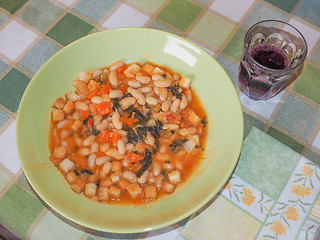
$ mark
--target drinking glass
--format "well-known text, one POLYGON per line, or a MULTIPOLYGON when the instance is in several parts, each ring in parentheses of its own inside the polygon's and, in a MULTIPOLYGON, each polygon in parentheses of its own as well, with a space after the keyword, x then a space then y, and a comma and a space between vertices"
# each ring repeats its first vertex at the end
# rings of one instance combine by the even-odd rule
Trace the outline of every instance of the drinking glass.
POLYGON ((266 100, 274 96, 280 92, 297 69, 305 60, 307 53, 307 45, 304 37, 296 28, 289 24, 278 20, 266 20, 257 23, 250 27, 245 36, 244 41, 244 45, 240 64, 238 80, 240 90, 247 95, 250 99, 257 100, 266 100))

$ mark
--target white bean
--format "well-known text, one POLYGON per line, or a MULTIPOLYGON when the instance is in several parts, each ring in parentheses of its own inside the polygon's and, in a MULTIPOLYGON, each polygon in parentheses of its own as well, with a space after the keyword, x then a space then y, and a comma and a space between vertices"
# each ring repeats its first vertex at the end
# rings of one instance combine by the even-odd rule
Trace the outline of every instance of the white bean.
POLYGON ((152 88, 148 86, 144 86, 146 87, 142 87, 138 89, 141 93, 148 93, 152 91, 152 88))
POLYGON ((158 100, 156 98, 152 97, 147 97, 146 100, 147 103, 151 105, 157 105, 158 104, 158 100))
POLYGON ((125 71, 124 69, 124 74, 128 77, 133 77, 140 71, 141 67, 139 65, 135 64, 131 64, 125 71))
POLYGON ((109 148, 109 149, 105 151, 107 152, 105 152, 107 156, 111 156, 109 157, 119 160, 123 158, 123 155, 117 150, 113 148, 109 148))
POLYGON ((183 128, 179 130, 179 134, 182 136, 193 135, 197 133, 197 128, 195 127, 191 127, 189 128, 183 128))
POLYGON ((127 143, 126 146, 126 151, 128 152, 132 152, 134 149, 134 144, 130 143, 127 143))
POLYGON ((91 77, 93 79, 94 79, 102 74, 102 69, 97 69, 93 71, 92 70, 91 77))
POLYGON ((96 128, 99 132, 100 131, 107 129, 109 123, 107 119, 106 119, 102 121, 96 126, 96 128))
POLYGON ((120 102, 120 104, 123 110, 125 110, 136 102, 136 99, 133 97, 125 97, 127 98, 123 98, 120 102))
POLYGON ((85 111, 89 110, 89 107, 86 103, 82 102, 78 101, 80 102, 75 102, 75 106, 76 110, 80 110, 85 111))
POLYGON ((175 113, 178 109, 180 105, 180 98, 179 100, 178 98, 174 100, 170 108, 170 111, 175 113))
POLYGON ((117 72, 114 70, 110 72, 109 77, 109 82, 114 86, 116 86, 118 83, 117 72))
POLYGON ((87 164, 89 169, 93 169, 95 166, 95 161, 97 156, 95 155, 97 154, 90 154, 88 158, 88 163, 87 164))
POLYGON ((154 85, 158 87, 164 88, 165 87, 169 87, 172 83, 173 82, 169 79, 164 79, 166 80, 158 80, 154 81, 154 85))
POLYGON ((70 120, 69 119, 65 119, 61 121, 57 124, 57 128, 60 128, 58 129, 64 128, 69 122, 70 124, 70 120))
POLYGON ((119 60, 115 62, 110 65, 110 71, 116 70, 117 68, 121 67, 125 64, 124 61, 120 60, 119 60))
POLYGON ((163 127, 164 130, 168 129, 173 130, 175 130, 179 128, 179 125, 175 124, 164 124, 163 127))
POLYGON ((119 140, 118 140, 117 144, 119 153, 121 154, 125 154, 126 150, 124 141, 121 139, 119 140))
POLYGON ((166 88, 160 88, 159 90, 160 92, 159 97, 161 101, 165 101, 167 98, 168 92, 166 88))
POLYGON ((109 94, 105 93, 107 94, 103 94, 102 97, 103 101, 108 101, 106 102, 111 101, 111 98, 109 96, 109 94))
POLYGON ((116 132, 120 134, 122 138, 126 137, 127 136, 127 132, 124 130, 117 130, 116 132))
POLYGON ((136 76, 136 79, 143 84, 148 84, 151 80, 151 78, 147 76, 136 76))
POLYGON ((158 176, 159 175, 161 171, 161 167, 159 163, 155 162, 153 164, 153 172, 154 176, 158 176))
POLYGON ((154 74, 153 76, 152 74, 152 80, 155 81, 160 81, 164 80, 164 77, 158 74, 154 74))
POLYGON ((91 74, 89 73, 84 72, 80 72, 79 74, 79 78, 77 78, 81 81, 85 81, 84 82, 88 83, 91 78, 91 74))
POLYGON ((160 88, 158 87, 154 87, 154 92, 158 97, 160 94, 160 88))
POLYGON ((192 99, 192 95, 190 90, 188 89, 186 92, 188 93, 187 98, 188 101, 190 102, 192 99))
POLYGON ((179 74, 175 73, 173 76, 174 80, 176 81, 180 80, 180 78, 179 74))
POLYGON ((99 144, 95 142, 93 144, 92 142, 91 149, 91 153, 98 152, 99 148, 99 144))
POLYGON ((129 165, 129 161, 127 159, 123 159, 122 164, 126 169, 129 165))
POLYGON ((180 104, 180 108, 183 109, 187 107, 188 103, 187 97, 183 94, 182 97, 180 104))
POLYGON ((98 96, 95 96, 91 98, 91 102, 95 104, 98 104, 103 102, 103 101, 102 97, 98 96))
POLYGON ((131 89, 131 94, 132 94, 135 99, 136 97, 136 99, 140 105, 144 105, 146 104, 146 100, 143 94, 139 91, 135 89, 131 89))
POLYGON ((102 156, 104 157, 100 157, 96 158, 96 163, 97 165, 101 165, 108 161, 110 161, 111 158, 107 156, 102 156))
POLYGON ((170 109, 172 102, 169 100, 167 100, 163 102, 161 107, 162 111, 166 112, 170 109))
POLYGON ((191 83, 191 79, 187 77, 183 77, 179 82, 179 85, 184 88, 187 89, 188 89, 191 83))
POLYGON ((147 134, 145 140, 146 143, 152 146, 155 144, 155 139, 149 131, 147 131, 147 134))
POLYGON ((132 183, 135 182, 137 182, 137 177, 133 172, 129 171, 124 171, 122 177, 132 183))
POLYGON ((111 92, 110 90, 109 97, 112 98, 119 98, 123 96, 123 92, 120 90, 112 90, 111 92))
POLYGON ((108 149, 110 148, 110 144, 109 143, 105 143, 105 144, 100 145, 100 149, 103 153, 104 152, 108 149))
POLYGON ((119 130, 120 129, 121 129, 123 125, 121 121, 119 112, 114 112, 112 116, 112 123, 115 128, 119 130))
POLYGON ((90 149, 86 148, 83 148, 79 150, 79 153, 82 155, 89 155, 91 153, 90 149))
POLYGON ((149 175, 149 170, 146 170, 142 175, 139 179, 138 177, 138 181, 141 185, 142 184, 146 183, 148 175, 149 175))
POLYGON ((94 122, 93 123, 94 126, 98 125, 101 121, 102 119, 102 115, 95 115, 93 118, 94 122))
POLYGON ((78 111, 76 111, 72 114, 72 118, 75 119, 80 119, 80 115, 78 111))
POLYGON ((71 93, 67 93, 66 96, 67 99, 73 102, 81 100, 80 99, 80 98, 76 93, 72 92, 71 93))
POLYGON ((112 162, 107 161, 107 163, 106 161, 102 167, 101 171, 100 172, 100 177, 103 178, 107 176, 111 169, 112 164, 110 163, 112 162))
POLYGON ((142 83, 136 80, 130 80, 128 83, 129 86, 134 88, 138 88, 141 87, 142 84, 140 84, 142 83))
POLYGON ((87 137, 84 141, 83 139, 83 144, 84 146, 88 146, 92 144, 95 140, 95 136, 91 136, 87 137))
POLYGON ((69 134, 70 133, 66 130, 62 130, 60 134, 61 139, 65 139, 69 134))
POLYGON ((158 67, 156 67, 152 72, 152 74, 159 74, 161 75, 165 72, 163 70, 158 67))

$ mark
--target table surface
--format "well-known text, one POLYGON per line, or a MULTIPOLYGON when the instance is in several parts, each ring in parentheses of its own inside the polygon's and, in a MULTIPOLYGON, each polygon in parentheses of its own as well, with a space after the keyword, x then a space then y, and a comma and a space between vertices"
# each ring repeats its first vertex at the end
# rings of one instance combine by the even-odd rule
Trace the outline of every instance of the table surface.
MULTIPOLYGON (((312 163, 320 163, 320 0, 170 0, 159 0, 155 1, 137 0, 0 0, 0 222, 22 239, 41 239, 45 231, 54 226, 45 239, 96 239, 105 238, 196 239, 214 239, 218 236, 223 240, 225 235, 206 235, 201 219, 205 221, 206 212, 214 213, 216 205, 222 204, 230 214, 237 212, 234 207, 242 209, 236 217, 243 220, 241 224, 250 226, 245 239, 253 238, 258 239, 310 239, 320 221, 320 200, 318 200, 320 185, 317 166, 312 163), (304 64, 296 78, 282 93, 267 101, 253 101, 239 93, 244 113, 245 138, 250 134, 244 145, 251 150, 255 138, 282 148, 291 156, 300 157, 293 167, 301 166, 302 173, 293 172, 282 186, 282 189, 276 197, 270 192, 259 193, 258 186, 247 184, 251 181, 242 176, 239 168, 225 189, 209 203, 206 209, 181 222, 154 232, 129 235, 106 234, 84 229, 69 222, 42 204, 31 190, 20 167, 15 144, 15 120, 21 98, 26 87, 39 68, 55 53, 76 39, 101 30, 123 27, 145 27, 159 29, 179 35, 194 42, 206 50, 224 67, 238 91, 237 75, 244 35, 249 26, 263 19, 276 19, 288 22, 297 27, 304 35, 308 44, 308 55, 304 64), (292 224, 286 225, 285 221, 293 221, 304 212, 301 208, 299 214, 294 207, 290 208, 286 205, 286 212, 279 221, 274 220, 269 229, 271 233, 262 234, 267 227, 270 216, 276 217, 278 213, 273 213, 275 208, 268 208, 264 218, 245 208, 262 197, 278 204, 287 183, 296 174, 302 178, 294 180, 291 190, 300 196, 299 201, 310 197, 305 219, 294 225, 301 233, 291 236, 292 224), (241 200, 235 194, 233 199, 229 195, 232 189, 236 194, 236 189, 231 187, 241 186, 241 200), (306 183, 299 185, 305 179, 312 183, 306 188, 306 183), (313 223, 311 228, 306 227, 309 222, 313 223), (61 228, 66 235, 61 234, 61 228), (237 201, 245 205, 240 206, 237 201), (287 148, 278 142, 285 144, 287 148)), ((228 230, 230 234, 224 239, 240 239, 238 223, 228 218, 230 226, 228 230)), ((211 227, 223 230, 223 226, 218 226, 211 222, 211 227)))

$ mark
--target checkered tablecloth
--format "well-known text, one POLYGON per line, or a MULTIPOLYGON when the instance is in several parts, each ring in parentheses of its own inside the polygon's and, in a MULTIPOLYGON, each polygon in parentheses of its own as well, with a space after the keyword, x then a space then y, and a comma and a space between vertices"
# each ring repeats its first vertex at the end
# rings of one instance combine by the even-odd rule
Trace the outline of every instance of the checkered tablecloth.
POLYGON ((135 0, 0 0, 0 223, 22 239, 176 239, 180 240, 185 239, 311 239, 320 223, 320 168, 316 165, 320 163, 320 0, 135 0), (126 235, 105 233, 77 226, 45 206, 35 195, 29 186, 20 167, 15 142, 15 120, 20 100, 26 87, 38 69, 55 53, 76 39, 101 30, 123 27, 145 27, 159 29, 173 33, 189 39, 205 49, 223 66, 238 90, 237 75, 244 35, 248 27, 263 19, 276 19, 286 21, 297 27, 304 35, 308 44, 308 55, 305 63, 296 78, 282 93, 267 101, 251 101, 240 92, 239 96, 243 107, 245 123, 245 139, 239 163, 228 184, 203 208, 195 214, 180 222, 162 229, 150 232, 126 235))

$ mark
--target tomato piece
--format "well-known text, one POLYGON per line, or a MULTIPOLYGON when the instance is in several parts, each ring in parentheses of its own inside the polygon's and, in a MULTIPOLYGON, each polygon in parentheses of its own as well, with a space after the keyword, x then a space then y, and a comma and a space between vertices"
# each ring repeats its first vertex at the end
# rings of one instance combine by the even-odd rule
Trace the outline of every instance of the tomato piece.
POLYGON ((79 168, 85 168, 86 166, 86 160, 82 158, 78 159, 77 158, 76 164, 77 164, 79 168))
POLYGON ((111 137, 111 141, 112 143, 116 143, 120 138, 121 140, 121 135, 120 134, 116 132, 112 132, 111 137))
POLYGON ((118 75, 122 73, 123 73, 124 70, 127 69, 128 66, 126 65, 123 66, 118 68, 117 67, 116 71, 118 75))
POLYGON ((121 135, 119 133, 111 131, 105 130, 101 132, 100 137, 101 141, 107 142, 110 141, 113 143, 116 143, 121 137, 121 135))
POLYGON ((111 88, 108 84, 106 85, 102 88, 100 89, 100 93, 103 94, 109 94, 111 90, 111 88))
POLYGON ((141 68, 139 72, 143 75, 149 76, 150 74, 143 69, 141 68))
POLYGON ((100 136, 100 140, 106 142, 110 140, 112 132, 107 130, 103 130, 102 132, 101 130, 100 136))
POLYGON ((94 90, 88 94, 87 98, 91 100, 91 98, 95 96, 95 94, 96 96, 99 91, 100 90, 96 89, 94 90))
POLYGON ((79 112, 80 118, 84 120, 84 119, 88 118, 89 114, 89 112, 87 111, 79 110, 79 112))
POLYGON ((125 159, 129 161, 132 164, 136 163, 141 161, 144 157, 140 155, 133 152, 129 152, 125 154, 125 159))
POLYGON ((96 108, 99 113, 100 114, 104 116, 105 115, 107 115, 111 113, 112 111, 111 102, 103 102, 98 104, 97 103, 96 108))
POLYGON ((97 155, 97 157, 102 157, 107 155, 103 152, 98 152, 97 155))
POLYGON ((142 204, 146 201, 143 199, 144 198, 138 197, 134 199, 134 202, 138 205, 142 204))
POLYGON ((123 123, 131 127, 137 122, 138 122, 138 119, 133 118, 123 117, 122 122, 123 120, 123 123))
POLYGON ((90 118, 87 123, 88 128, 90 128, 90 130, 93 126, 93 122, 94 122, 93 118, 90 118))
POLYGON ((166 114, 166 118, 173 121, 175 118, 173 114, 169 113, 170 114, 166 114))
POLYGON ((123 85, 118 89, 121 90, 123 92, 127 91, 127 89, 128 87, 123 85))
POLYGON ((191 108, 187 107, 182 113, 182 118, 186 120, 188 120, 188 118, 190 115, 192 111, 191 108))

